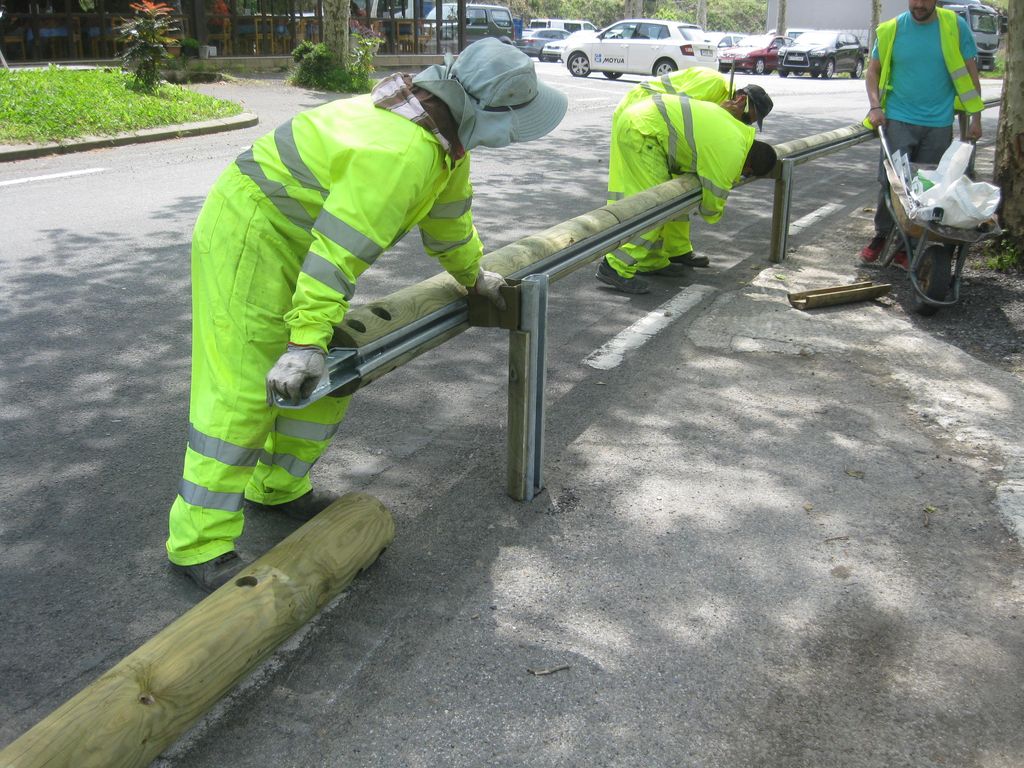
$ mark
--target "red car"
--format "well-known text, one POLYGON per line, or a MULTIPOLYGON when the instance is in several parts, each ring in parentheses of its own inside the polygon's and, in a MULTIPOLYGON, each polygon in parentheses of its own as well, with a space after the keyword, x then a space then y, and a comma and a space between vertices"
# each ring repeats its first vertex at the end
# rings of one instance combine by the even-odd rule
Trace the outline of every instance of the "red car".
POLYGON ((760 75, 776 71, 779 66, 779 50, 793 44, 793 38, 769 34, 748 36, 740 40, 736 46, 719 51, 719 68, 721 72, 729 72, 734 65, 737 71, 750 71, 760 75))

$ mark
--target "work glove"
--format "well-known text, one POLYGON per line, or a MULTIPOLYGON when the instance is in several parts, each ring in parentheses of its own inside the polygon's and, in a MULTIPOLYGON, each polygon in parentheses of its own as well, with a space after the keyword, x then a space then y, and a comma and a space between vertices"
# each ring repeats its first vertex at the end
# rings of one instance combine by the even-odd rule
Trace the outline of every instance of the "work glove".
POLYGON ((275 395, 293 403, 309 396, 318 384, 325 371, 325 352, 318 346, 297 345, 289 343, 287 351, 279 358, 266 377, 267 401, 268 405, 273 405, 275 395))
POLYGON ((508 284, 500 274, 481 269, 474 285, 470 290, 479 295, 483 296, 492 302, 498 309, 503 310, 506 308, 506 303, 500 293, 500 288, 508 284))

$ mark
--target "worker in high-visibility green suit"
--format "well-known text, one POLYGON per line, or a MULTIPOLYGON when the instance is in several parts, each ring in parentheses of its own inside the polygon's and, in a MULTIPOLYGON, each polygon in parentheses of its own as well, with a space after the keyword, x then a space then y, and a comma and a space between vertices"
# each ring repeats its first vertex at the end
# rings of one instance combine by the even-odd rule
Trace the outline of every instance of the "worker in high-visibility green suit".
POLYGON ((413 77, 399 73, 384 79, 367 96, 335 101, 302 113, 252 145, 218 178, 203 207, 192 236, 193 348, 189 435, 183 476, 170 515, 167 551, 173 567, 207 591, 222 585, 244 565, 234 546, 243 529, 243 504, 307 521, 335 498, 312 490, 309 473, 343 419, 350 398, 324 397, 303 408, 282 410, 273 405, 276 396, 295 403, 309 395, 324 374, 326 347, 349 307, 358 277, 417 224, 425 250, 461 285, 500 304, 501 276, 479 269, 483 248, 472 221, 469 151, 477 146, 499 147, 539 138, 555 128, 566 112, 566 97, 538 81, 531 60, 515 48, 487 38, 466 48, 456 61, 430 67, 413 77))
MULTIPOLYGON (((753 84, 730 94, 728 79, 713 69, 694 67, 639 84, 628 92, 614 112, 609 170, 608 199, 610 203, 687 173, 696 173, 702 184, 704 198, 699 212, 710 224, 720 218, 728 192, 744 170, 746 155, 752 151, 765 163, 772 161, 765 174, 774 166, 774 153, 768 145, 753 140, 755 123, 759 128, 774 105, 762 88, 753 84)), ((673 276, 685 275, 685 266, 707 266, 707 258, 694 255, 689 236, 689 216, 685 215, 638 236, 601 260, 596 277, 603 283, 626 293, 647 293, 648 285, 637 273, 673 276)))

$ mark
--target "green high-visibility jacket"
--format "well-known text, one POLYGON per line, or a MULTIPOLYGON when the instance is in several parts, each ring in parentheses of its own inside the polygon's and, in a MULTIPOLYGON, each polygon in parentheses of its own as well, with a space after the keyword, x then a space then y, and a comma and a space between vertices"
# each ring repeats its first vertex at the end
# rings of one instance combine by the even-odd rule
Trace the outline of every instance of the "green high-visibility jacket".
POLYGON ((713 103, 720 104, 731 96, 728 79, 718 71, 707 67, 696 66, 667 74, 659 78, 648 79, 630 89, 617 106, 616 112, 622 111, 636 101, 651 97, 655 94, 670 95, 684 95, 690 98, 713 103))
MULTIPOLYGON (((954 110, 972 113, 981 112, 984 108, 984 103, 975 87, 960 51, 959 26, 956 13, 943 8, 936 8, 940 30, 941 49, 945 64, 956 92, 954 110)), ((897 27, 897 19, 893 18, 879 25, 876 32, 880 66, 879 91, 883 111, 891 88, 892 56, 897 27)), ((869 119, 865 117, 864 126, 872 128, 869 119)))
POLYGON ((667 159, 669 173, 674 176, 689 173, 696 174, 702 187, 702 200, 698 210, 701 216, 711 224, 721 219, 730 189, 739 180, 755 135, 755 128, 742 123, 716 104, 679 95, 671 96, 654 93, 651 99, 637 101, 613 119, 613 143, 617 131, 633 131, 652 138, 660 145, 667 159))
MULTIPOLYGON (((284 316, 292 343, 325 347, 347 310, 359 275, 418 223, 424 247, 462 286, 474 285, 483 248, 472 221, 469 153, 454 162, 431 132, 397 114, 374 106, 370 96, 334 101, 303 113, 259 140, 236 160, 237 169, 251 181, 251 188, 289 250, 280 257, 301 261, 290 309, 284 316)), ((268 267, 267 279, 293 270, 268 267)))

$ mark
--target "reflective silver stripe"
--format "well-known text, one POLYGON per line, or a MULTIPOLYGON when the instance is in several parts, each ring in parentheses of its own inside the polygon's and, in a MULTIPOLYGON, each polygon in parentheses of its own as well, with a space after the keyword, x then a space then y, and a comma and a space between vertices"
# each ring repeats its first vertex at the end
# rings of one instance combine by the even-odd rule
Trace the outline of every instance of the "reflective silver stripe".
POLYGON ((623 199, 625 196, 625 194, 621 192, 608 191, 607 195, 607 199, 615 201, 623 199))
POLYGON ((191 423, 189 429, 188 445, 195 452, 203 456, 231 466, 255 466, 261 449, 249 449, 205 434, 197 430, 191 423))
POLYGON ((315 462, 311 463, 305 462, 289 454, 271 454, 267 452, 263 452, 260 458, 261 462, 267 465, 277 467, 284 470, 294 477, 301 478, 306 476, 315 462))
POLYGON ((612 251, 612 254, 622 261, 628 265, 635 265, 637 262, 627 252, 620 248, 612 251))
POLYGON ((355 291, 355 287, 338 267, 314 252, 308 252, 303 263, 301 272, 316 280, 339 293, 347 299, 351 299, 355 291))
POLYGON ((306 231, 310 230, 314 220, 301 204, 288 195, 283 184, 279 182, 270 180, 265 174, 259 163, 255 161, 251 147, 236 159, 235 163, 242 173, 254 181, 263 193, 290 222, 306 231))
POLYGON ((950 72, 951 79, 955 80, 960 78, 969 74, 967 69, 965 67, 954 71, 950 72))
POLYGON ((678 137, 676 129, 669 117, 666 106, 660 94, 655 94, 653 100, 657 107, 667 127, 668 133, 668 157, 670 170, 674 170, 677 166, 676 153, 678 141, 678 137))
POLYGON ((280 159, 288 171, 302 186, 317 191, 326 199, 329 191, 322 186, 302 159, 297 147, 292 129, 294 121, 290 121, 275 129, 274 138, 280 159))
POLYGON ((421 229, 420 232, 423 245, 428 249, 434 252, 441 253, 446 253, 454 250, 466 244, 472 240, 473 236, 472 234, 461 240, 457 241, 445 241, 437 239, 429 235, 421 229))
POLYGON ((216 509, 231 512, 237 512, 241 510, 243 501, 243 493, 232 493, 216 492, 183 479, 179 483, 178 493, 185 502, 191 505, 211 509, 216 509))
POLYGON ((281 435, 312 441, 322 441, 329 440, 339 429, 340 424, 324 424, 304 421, 279 416, 275 422, 275 432, 281 435))
POLYGON ((977 90, 972 89, 959 95, 960 101, 961 99, 961 104, 966 105, 967 102, 974 99, 980 99, 980 95, 977 90))
POLYGON ((347 223, 323 209, 315 222, 315 228, 328 239, 351 253, 361 260, 368 264, 372 264, 384 249, 369 238, 347 223))
POLYGON ((663 238, 656 241, 652 241, 643 237, 639 237, 629 242, 633 245, 644 248, 648 250, 655 250, 661 248, 663 244, 663 238))
POLYGON ((692 172, 697 170, 697 166, 698 155, 695 141, 692 111, 689 99, 682 95, 679 97, 684 125, 684 134, 691 156, 691 166, 688 170, 692 172))
POLYGON ((704 209, 703 205, 700 205, 698 211, 703 216, 712 216, 721 213, 721 211, 708 211, 704 209))
POLYGON ((699 180, 703 189, 707 189, 718 198, 723 200, 727 198, 730 191, 719 187, 712 181, 706 177, 702 176, 699 176, 699 180))
POLYGON ((444 203, 436 203, 431 209, 428 214, 428 218, 437 219, 456 219, 468 212, 471 208, 472 201, 472 197, 466 199, 444 203))
POLYGON ((672 83, 670 75, 666 74, 661 77, 660 80, 664 87, 666 92, 673 95, 677 93, 672 83))

